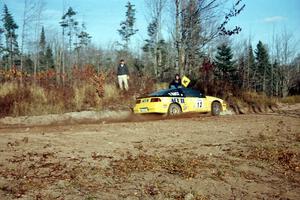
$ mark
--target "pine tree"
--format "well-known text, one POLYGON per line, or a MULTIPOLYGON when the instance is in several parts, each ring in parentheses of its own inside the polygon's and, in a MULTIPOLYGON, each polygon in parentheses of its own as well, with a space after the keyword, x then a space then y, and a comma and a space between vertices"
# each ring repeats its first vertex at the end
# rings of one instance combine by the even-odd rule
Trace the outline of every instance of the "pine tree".
POLYGON ((73 37, 76 33, 78 29, 78 23, 75 19, 74 17, 76 16, 77 12, 74 11, 72 7, 69 7, 66 13, 63 15, 62 20, 60 23, 60 24, 63 29, 63 36, 65 35, 65 31, 67 28, 67 34, 69 37, 69 52, 71 52, 72 51, 73 37))
POLYGON ((41 68, 39 69, 42 69, 46 67, 46 60, 45 56, 46 52, 46 39, 45 34, 44 27, 42 27, 40 38, 39 45, 39 63, 41 68))
POLYGON ((129 2, 128 2, 126 6, 125 7, 127 8, 126 15, 126 19, 120 23, 121 29, 118 30, 119 33, 121 37, 124 42, 123 46, 125 50, 128 50, 129 42, 130 44, 130 38, 139 30, 134 28, 135 22, 136 21, 135 14, 136 13, 135 6, 129 2))
POLYGON ((149 39, 146 39, 145 42, 146 44, 142 47, 143 51, 148 53, 151 52, 149 53, 154 53, 155 46, 155 42, 157 31, 157 19, 154 19, 153 21, 149 23, 147 30, 147 32, 149 39))
POLYGON ((272 91, 272 95, 279 96, 280 87, 280 83, 282 74, 281 73, 279 64, 277 60, 275 59, 274 63, 272 65, 272 78, 271 85, 272 91))
POLYGON ((46 49, 45 58, 45 62, 47 69, 54 69, 54 62, 52 50, 50 46, 48 45, 46 49))
POLYGON ((256 70, 257 72, 255 61, 255 57, 254 57, 252 45, 250 44, 247 50, 247 56, 246 63, 247 67, 246 72, 247 85, 246 88, 256 88, 254 87, 257 81, 256 80, 256 70))
POLYGON ((77 38, 80 40, 76 43, 73 44, 77 47, 75 48, 82 48, 88 46, 91 41, 91 37, 92 38, 88 32, 86 31, 86 27, 84 23, 82 23, 80 32, 77 34, 77 38))
POLYGON ((235 75, 236 69, 236 68, 234 65, 233 56, 231 48, 226 43, 222 43, 217 49, 217 54, 215 60, 217 72, 216 70, 216 76, 220 78, 222 80, 227 80, 231 82, 233 81, 235 75))
POLYGON ((0 58, 2 58, 4 52, 4 48, 2 39, 4 31, 4 30, 1 26, 0 31, 0 58))
POLYGON ((145 40, 145 44, 142 48, 145 53, 150 57, 151 63, 152 67, 153 65, 153 70, 156 77, 158 76, 158 65, 157 60, 158 53, 157 51, 158 45, 156 42, 158 31, 158 23, 157 19, 154 19, 153 21, 149 23, 147 31, 148 31, 148 39, 145 40))
POLYGON ((5 3, 3 11, 3 16, 2 20, 4 28, 4 31, 6 39, 6 47, 4 50, 6 53, 5 57, 7 58, 7 63, 5 63, 11 67, 13 64, 13 63, 15 56, 19 54, 18 47, 16 31, 18 29, 18 25, 15 22, 12 15, 10 13, 5 3))
POLYGON ((77 34, 77 40, 80 40, 75 43, 74 42, 76 52, 77 54, 77 64, 79 64, 80 66, 81 62, 80 59, 82 51, 83 50, 90 44, 92 36, 91 38, 90 34, 86 31, 86 27, 84 23, 82 23, 81 28, 81 29, 77 34))
POLYGON ((270 94, 270 80, 271 80, 270 76, 271 74, 269 56, 267 49, 264 44, 260 41, 259 41, 257 45, 257 49, 255 50, 255 54, 257 70, 257 75, 259 82, 259 84, 257 90, 260 91, 265 92, 268 94, 270 94))

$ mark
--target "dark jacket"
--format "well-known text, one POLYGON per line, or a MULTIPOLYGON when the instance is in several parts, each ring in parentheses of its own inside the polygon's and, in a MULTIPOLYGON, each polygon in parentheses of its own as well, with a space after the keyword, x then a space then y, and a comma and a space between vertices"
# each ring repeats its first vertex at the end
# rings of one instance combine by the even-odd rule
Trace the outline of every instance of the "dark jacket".
POLYGON ((129 73, 128 68, 126 64, 124 64, 122 68, 121 64, 119 64, 118 67, 117 71, 117 75, 129 75, 129 73))
POLYGON ((170 83, 169 88, 170 88, 174 87, 172 88, 176 87, 174 88, 180 88, 182 86, 181 81, 181 79, 177 80, 179 81, 174 80, 170 83))

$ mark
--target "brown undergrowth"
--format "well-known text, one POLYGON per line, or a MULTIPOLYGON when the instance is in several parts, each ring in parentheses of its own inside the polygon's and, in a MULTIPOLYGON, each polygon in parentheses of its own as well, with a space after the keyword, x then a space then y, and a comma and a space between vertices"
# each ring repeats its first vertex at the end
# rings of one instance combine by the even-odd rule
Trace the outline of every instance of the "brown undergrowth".
POLYGON ((147 76, 132 75, 129 81, 130 91, 120 91, 116 83, 116 74, 113 72, 96 72, 92 66, 86 66, 80 69, 74 68, 72 71, 72 76, 64 76, 60 74, 50 73, 39 73, 35 78, 28 75, 21 78, 19 73, 14 73, 9 76, 0 77, 2 83, 0 86, 0 117, 11 116, 38 115, 63 113, 67 112, 87 110, 117 109, 128 109, 133 106, 136 97, 153 91, 155 83, 151 77, 147 76), (61 82, 64 78, 64 83, 61 82))

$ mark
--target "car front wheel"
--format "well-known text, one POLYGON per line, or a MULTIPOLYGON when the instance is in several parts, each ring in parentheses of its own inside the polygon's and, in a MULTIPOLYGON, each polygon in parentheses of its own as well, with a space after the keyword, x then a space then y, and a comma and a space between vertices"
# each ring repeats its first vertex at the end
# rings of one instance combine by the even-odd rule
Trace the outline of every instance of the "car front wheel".
POLYGON ((221 109, 221 104, 218 102, 213 102, 211 106, 211 112, 213 116, 216 116, 220 115, 221 111, 222 107, 221 109))

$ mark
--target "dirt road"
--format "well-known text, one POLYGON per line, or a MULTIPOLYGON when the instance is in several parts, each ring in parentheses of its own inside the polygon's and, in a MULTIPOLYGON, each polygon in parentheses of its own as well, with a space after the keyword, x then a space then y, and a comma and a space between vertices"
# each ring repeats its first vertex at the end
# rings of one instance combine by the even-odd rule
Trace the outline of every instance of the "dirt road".
POLYGON ((183 199, 189 200, 199 199, 300 199, 300 111, 298 107, 278 113, 223 116, 219 117, 205 116, 195 116, 191 118, 157 120, 153 121, 112 123, 91 124, 9 128, 0 128, 0 199, 84 199, 88 200, 95 199, 183 199))

